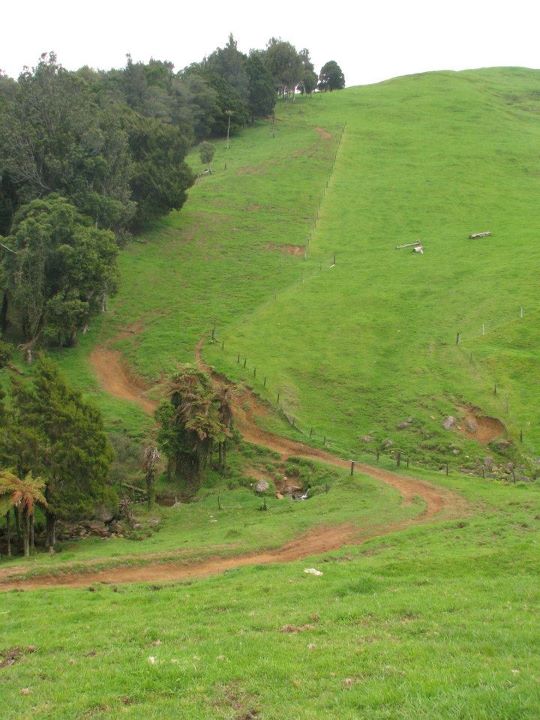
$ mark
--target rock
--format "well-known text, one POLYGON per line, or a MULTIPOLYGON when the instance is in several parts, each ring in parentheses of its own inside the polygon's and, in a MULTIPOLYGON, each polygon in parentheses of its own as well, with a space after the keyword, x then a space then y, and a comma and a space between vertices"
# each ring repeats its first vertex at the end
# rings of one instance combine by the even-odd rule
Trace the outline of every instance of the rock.
POLYGON ((483 464, 485 468, 490 469, 493 467, 494 460, 493 459, 491 456, 486 456, 485 458, 484 456, 483 464))
POLYGON ((399 430, 403 430, 408 428, 411 427, 412 423, 412 419, 408 419, 406 420, 401 422, 397 424, 396 428, 399 430))
POLYGON ((307 568, 303 571, 307 574, 313 575, 316 576, 322 576, 323 574, 323 572, 318 570, 314 568, 307 568))
POLYGON ((359 437, 360 441, 365 443, 369 443, 373 442, 374 438, 370 435, 369 434, 365 435, 359 437))
POLYGON ((509 448, 512 444, 510 440, 502 439, 495 441, 491 444, 493 448, 500 452, 503 452, 509 448))
POLYGON ((456 418, 453 416, 448 416, 443 420, 442 425, 444 429, 449 430, 455 426, 456 422, 456 418))
POLYGON ((478 429, 478 424, 475 419, 471 418, 467 418, 465 424, 466 430, 471 433, 475 433, 478 429))
POLYGON ((254 489, 256 493, 261 494, 262 494, 268 491, 270 487, 269 482, 265 480, 261 479, 255 485, 254 489))
POLYGON ((282 493, 278 492, 276 492, 276 497, 278 500, 282 500, 284 497, 282 493))
POLYGON ((382 442, 381 446, 383 449, 387 449, 393 446, 395 444, 394 443, 391 439, 387 438, 382 442))
POLYGON ((456 456, 460 454, 460 450, 457 448, 453 448, 452 450, 452 454, 456 456))

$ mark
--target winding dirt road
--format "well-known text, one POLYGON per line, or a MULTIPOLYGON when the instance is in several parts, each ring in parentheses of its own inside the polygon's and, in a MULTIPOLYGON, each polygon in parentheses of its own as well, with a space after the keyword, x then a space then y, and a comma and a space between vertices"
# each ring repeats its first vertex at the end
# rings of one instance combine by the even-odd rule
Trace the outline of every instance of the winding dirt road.
MULTIPOLYGON (((288 562, 338 549, 344 546, 360 544, 372 538, 381 536, 435 519, 449 519, 465 515, 468 510, 466 501, 458 494, 425 481, 361 463, 355 463, 355 470, 392 486, 401 493, 403 504, 410 504, 417 497, 425 503, 422 512, 413 519, 373 527, 367 532, 351 524, 330 527, 318 526, 277 549, 260 552, 246 553, 230 557, 216 556, 198 562, 149 560, 146 564, 128 567, 116 567, 95 571, 54 576, 37 576, 26 579, 16 579, 29 568, 23 565, 11 566, 0 571, 0 591, 54 587, 87 587, 95 583, 107 583, 166 582, 203 577, 248 565, 288 562)), ((340 468, 350 468, 350 462, 325 451, 264 430, 257 425, 257 419, 271 412, 250 390, 235 386, 208 366, 201 356, 205 338, 201 338, 195 350, 196 361, 199 367, 210 374, 216 386, 227 386, 231 392, 235 423, 245 440, 277 452, 284 460, 292 455, 315 460, 340 468)), ((148 413, 155 411, 156 403, 144 396, 145 385, 128 372, 119 352, 98 346, 91 354, 90 360, 102 387, 114 396, 137 403, 148 413)))

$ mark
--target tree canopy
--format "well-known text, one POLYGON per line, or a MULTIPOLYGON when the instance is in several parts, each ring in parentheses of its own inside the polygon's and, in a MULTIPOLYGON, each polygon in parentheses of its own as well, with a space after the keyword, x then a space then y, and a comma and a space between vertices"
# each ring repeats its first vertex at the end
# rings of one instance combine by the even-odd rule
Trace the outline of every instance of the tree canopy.
POLYGON ((167 393, 168 399, 160 405, 155 415, 159 424, 158 445, 169 460, 169 474, 175 477, 180 485, 187 490, 194 491, 200 486, 202 473, 206 466, 215 443, 222 444, 231 436, 232 414, 226 390, 220 393, 213 389, 210 379, 206 374, 188 365, 184 365, 170 380, 167 393))
POLYGON ((54 526, 58 518, 70 520, 93 516, 96 505, 106 502, 114 502, 114 495, 107 483, 108 470, 112 459, 112 449, 105 433, 99 411, 83 399, 80 393, 70 388, 52 361, 43 358, 37 364, 33 383, 29 385, 13 379, 3 430, 0 434, 0 458, 4 467, 12 468, 18 477, 25 477, 30 472, 44 480, 50 543, 54 544, 54 526))
POLYGON ((321 69, 319 76, 319 82, 318 86, 321 91, 331 91, 341 89, 345 87, 345 78, 341 69, 335 60, 330 60, 321 69))
POLYGON ((11 235, 2 241, 9 250, 3 253, 2 262, 4 293, 3 332, 9 331, 32 345, 42 336, 57 345, 73 345, 80 329, 101 309, 106 298, 116 291, 118 274, 116 264, 117 246, 112 232, 96 228, 89 218, 83 216, 67 199, 52 193, 43 199, 34 200, 20 208, 15 217, 11 235))

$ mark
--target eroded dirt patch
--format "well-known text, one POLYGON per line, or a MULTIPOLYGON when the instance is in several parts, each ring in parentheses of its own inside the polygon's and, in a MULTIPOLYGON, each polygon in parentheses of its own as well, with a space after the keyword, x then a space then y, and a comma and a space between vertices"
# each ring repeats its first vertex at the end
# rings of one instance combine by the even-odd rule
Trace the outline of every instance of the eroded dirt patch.
POLYGON ((332 137, 331 133, 329 132, 325 129, 320 127, 316 127, 315 130, 322 139, 326 140, 330 140, 332 137))
POLYGON ((136 403, 148 414, 153 414, 157 407, 157 403, 144 395, 149 388, 142 379, 132 374, 124 363, 120 352, 103 346, 97 346, 90 354, 90 362, 102 388, 114 397, 136 403))
POLYGON ((34 653, 36 650, 36 646, 29 646, 25 647, 15 646, 10 648, 0 651, 0 668, 7 667, 13 665, 28 654, 34 653))
POLYGON ((290 255, 297 256, 304 256, 305 252, 305 246, 301 245, 282 244, 268 243, 265 245, 265 249, 271 251, 275 251, 290 255))
POLYGON ((487 444, 508 434, 505 425, 497 418, 483 415, 479 408, 472 406, 463 406, 459 408, 464 417, 456 424, 456 428, 461 434, 482 444, 487 444))

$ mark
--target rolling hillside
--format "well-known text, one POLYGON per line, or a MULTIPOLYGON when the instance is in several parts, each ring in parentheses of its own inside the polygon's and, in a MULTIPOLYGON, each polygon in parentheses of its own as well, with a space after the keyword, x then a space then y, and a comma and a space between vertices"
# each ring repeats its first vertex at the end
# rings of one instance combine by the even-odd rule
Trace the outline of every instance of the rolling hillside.
MULTIPOLYGON (((474 424, 484 416, 500 419, 515 442, 523 433, 524 447, 531 454, 540 447, 540 377, 537 359, 539 307, 535 269, 539 267, 540 192, 540 72, 521 69, 494 69, 456 73, 431 73, 318 96, 281 106, 275 132, 264 123, 234 139, 230 150, 219 144, 213 175, 199 179, 183 212, 172 215, 145 236, 146 244, 134 244, 122 255, 122 288, 108 315, 92 329, 76 355, 66 353, 63 364, 86 390, 97 392, 99 384, 87 360, 90 348, 103 343, 122 351, 132 370, 153 384, 178 363, 191 360, 197 340, 215 325, 218 342, 204 351, 209 361, 233 379, 245 380, 274 405, 279 392, 281 408, 303 431, 352 455, 374 450, 357 439, 370 434, 376 442, 387 438, 409 455, 432 461, 478 455, 474 424), (445 431, 440 424, 447 415, 463 417, 474 407, 470 434, 445 431), (394 248, 420 239, 425 245, 424 255, 394 248), (468 240, 469 233, 490 230, 490 238, 468 240)), ((144 414, 132 405, 114 403, 100 394, 110 422, 137 428, 144 414)), ((159 397, 159 386, 148 393, 159 397)))

